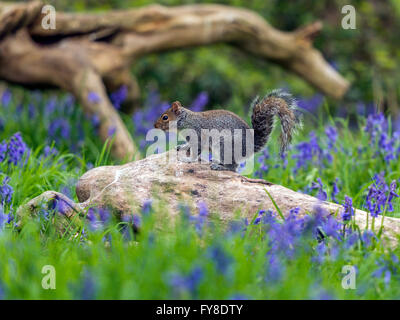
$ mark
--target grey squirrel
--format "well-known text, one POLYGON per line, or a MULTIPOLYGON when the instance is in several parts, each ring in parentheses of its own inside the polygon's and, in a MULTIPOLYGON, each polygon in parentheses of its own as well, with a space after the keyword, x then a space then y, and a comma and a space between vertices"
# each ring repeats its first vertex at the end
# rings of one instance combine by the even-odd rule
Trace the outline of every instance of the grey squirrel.
MULTIPOLYGON (((280 148, 281 154, 284 153, 290 143, 297 128, 302 125, 296 102, 292 95, 279 89, 271 92, 261 99, 258 97, 252 102, 252 113, 251 120, 254 131, 254 143, 251 147, 253 154, 261 150, 266 144, 272 131, 275 126, 274 117, 277 115, 281 123, 280 148)), ((236 128, 242 131, 242 153, 246 148, 245 130, 251 129, 245 121, 232 112, 225 110, 211 110, 203 112, 193 112, 183 107, 179 101, 175 101, 168 110, 163 113, 155 123, 153 127, 167 131, 170 129, 170 123, 175 121, 177 130, 192 129, 197 133, 198 140, 198 156, 200 155, 205 143, 201 141, 203 128, 210 130, 215 129, 221 131, 226 129, 233 133, 236 128)), ((224 159, 224 147, 221 140, 220 159, 218 163, 214 161, 211 165, 211 169, 218 170, 229 170, 236 171, 238 164, 233 157, 228 159, 224 159)), ((186 150, 190 147, 190 143, 184 145, 178 146, 178 150, 186 150)))

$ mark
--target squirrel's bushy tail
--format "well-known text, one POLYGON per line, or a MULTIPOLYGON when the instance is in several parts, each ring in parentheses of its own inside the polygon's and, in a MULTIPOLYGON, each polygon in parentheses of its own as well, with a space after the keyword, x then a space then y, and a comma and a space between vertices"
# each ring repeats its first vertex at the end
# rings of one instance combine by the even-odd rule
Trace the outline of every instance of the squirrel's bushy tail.
POLYGON ((282 155, 289 145, 296 130, 301 124, 300 112, 298 111, 296 102, 292 95, 281 90, 277 89, 268 94, 262 99, 258 97, 253 101, 252 106, 253 109, 251 119, 254 132, 254 152, 258 152, 265 146, 274 127, 274 116, 277 115, 281 121, 280 151, 282 155))

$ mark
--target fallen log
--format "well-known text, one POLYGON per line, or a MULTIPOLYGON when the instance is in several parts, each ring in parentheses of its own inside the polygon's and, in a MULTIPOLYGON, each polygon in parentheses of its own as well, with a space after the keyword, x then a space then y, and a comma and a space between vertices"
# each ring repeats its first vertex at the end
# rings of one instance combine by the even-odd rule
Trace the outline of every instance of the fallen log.
MULTIPOLYGON (((141 206, 145 200, 152 199, 162 202, 171 218, 175 217, 179 211, 179 205, 183 203, 193 208, 200 201, 204 201, 209 209, 211 217, 226 223, 238 218, 237 213, 243 218, 251 220, 260 209, 277 211, 265 190, 267 190, 284 215, 288 215, 290 209, 300 208, 300 215, 313 212, 317 206, 330 213, 340 215, 343 209, 341 205, 319 200, 312 196, 294 191, 279 185, 272 184, 262 179, 251 179, 230 171, 211 171, 208 164, 180 162, 175 150, 164 153, 153 155, 141 160, 118 166, 103 166, 92 169, 85 173, 79 180, 76 187, 76 194, 80 203, 70 205, 63 214, 71 218, 77 212, 93 206, 104 207, 110 207, 120 214, 131 214, 140 211, 141 206)), ((400 233, 400 219, 385 216, 383 232, 383 237, 396 244, 400 233)), ((48 191, 20 207, 31 212, 38 207, 40 203, 61 195, 53 191, 48 191)), ((367 222, 367 212, 355 209, 355 221, 362 230, 366 228, 367 222)), ((375 223, 375 231, 379 230, 381 223, 381 219, 377 219, 375 223)))
POLYGON ((43 4, 38 1, 24 3, 10 3, 0 2, 0 79, 30 86, 55 86, 73 93, 89 116, 96 115, 100 122, 99 136, 106 142, 112 131, 115 140, 111 151, 115 157, 133 159, 138 155, 131 136, 108 98, 108 93, 124 85, 128 90, 128 97, 121 107, 123 112, 131 112, 139 106, 139 90, 136 80, 130 71, 131 64, 144 55, 169 50, 223 43, 232 45, 259 58, 272 61, 295 73, 322 92, 335 98, 341 98, 349 87, 349 83, 326 62, 319 51, 313 48, 312 41, 323 25, 318 21, 292 32, 283 32, 274 28, 256 13, 246 9, 220 5, 191 5, 172 7, 153 5, 136 9, 90 14, 56 12, 56 29, 43 29, 41 20, 47 15, 41 11, 43 4), (88 100, 89 93, 98 98, 88 100))

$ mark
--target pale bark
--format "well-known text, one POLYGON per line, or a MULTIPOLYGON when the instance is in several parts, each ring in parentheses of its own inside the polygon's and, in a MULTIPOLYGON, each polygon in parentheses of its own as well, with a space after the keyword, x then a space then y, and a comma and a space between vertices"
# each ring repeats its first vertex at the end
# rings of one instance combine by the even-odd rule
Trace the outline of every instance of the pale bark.
POLYGON ((230 44, 261 59, 272 61, 295 73, 322 92, 335 98, 341 98, 349 87, 349 83, 326 62, 319 51, 312 47, 312 40, 323 26, 319 21, 293 32, 282 32, 269 25, 261 16, 247 9, 218 5, 192 5, 172 7, 153 5, 141 8, 121 11, 109 11, 101 14, 56 12, 56 29, 43 29, 42 24, 43 14, 41 13, 42 3, 37 1, 27 3, 8 3, 0 2, 0 79, 31 86, 55 86, 73 93, 89 115, 97 115, 101 122, 99 133, 104 142, 107 138, 110 127, 116 127, 115 140, 112 152, 119 159, 125 158, 130 159, 138 155, 133 141, 118 114, 111 104, 106 94, 123 85, 127 86, 129 92, 127 101, 122 105, 122 111, 131 112, 139 105, 139 89, 135 78, 131 75, 130 66, 139 58, 145 55, 162 51, 222 43, 230 44), (95 106, 87 101, 88 92, 94 92, 102 99, 95 106))

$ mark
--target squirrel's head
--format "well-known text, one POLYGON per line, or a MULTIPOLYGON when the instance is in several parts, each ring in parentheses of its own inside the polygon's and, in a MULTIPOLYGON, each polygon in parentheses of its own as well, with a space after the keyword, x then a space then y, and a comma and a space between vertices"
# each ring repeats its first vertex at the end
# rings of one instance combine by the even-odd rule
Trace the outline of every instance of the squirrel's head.
POLYGON ((183 107, 179 101, 174 101, 176 102, 172 103, 171 107, 162 114, 155 123, 154 126, 155 128, 160 129, 164 131, 168 131, 170 128, 170 123, 174 121, 178 121, 179 114, 180 116, 183 111, 183 107))

